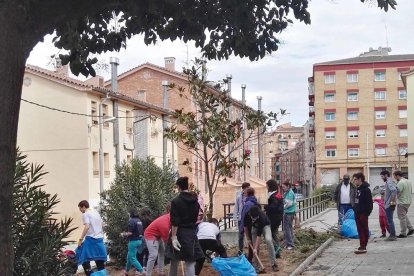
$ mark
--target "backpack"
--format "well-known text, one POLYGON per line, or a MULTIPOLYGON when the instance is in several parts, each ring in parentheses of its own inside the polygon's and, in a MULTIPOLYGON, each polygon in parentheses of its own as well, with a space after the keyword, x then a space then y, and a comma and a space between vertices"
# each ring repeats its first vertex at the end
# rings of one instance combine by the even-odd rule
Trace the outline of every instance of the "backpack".
POLYGON ((142 221, 139 219, 137 219, 137 223, 136 224, 138 235, 142 237, 144 234, 144 230, 142 221))

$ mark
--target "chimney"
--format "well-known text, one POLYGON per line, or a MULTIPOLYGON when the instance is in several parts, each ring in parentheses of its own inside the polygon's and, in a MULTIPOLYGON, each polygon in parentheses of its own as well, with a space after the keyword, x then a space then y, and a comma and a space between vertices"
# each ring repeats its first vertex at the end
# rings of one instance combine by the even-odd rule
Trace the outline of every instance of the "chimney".
POLYGON ((101 76, 97 75, 97 76, 90 78, 83 83, 90 85, 97 87, 103 87, 104 85, 104 78, 101 76))
POLYGON ((165 67, 166 69, 171 71, 175 71, 175 59, 176 61, 175 57, 165 57, 164 59, 165 63, 165 67))
POLYGON ((68 66, 66 65, 62 65, 61 59, 60 58, 56 58, 55 61, 55 73, 61 77, 63 78, 67 78, 68 76, 68 66))

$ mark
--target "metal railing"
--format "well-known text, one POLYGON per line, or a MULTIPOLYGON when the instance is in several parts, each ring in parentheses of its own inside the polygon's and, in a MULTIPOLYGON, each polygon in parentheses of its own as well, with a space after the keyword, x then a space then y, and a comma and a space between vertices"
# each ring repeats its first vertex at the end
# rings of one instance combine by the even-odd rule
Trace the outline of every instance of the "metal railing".
MULTIPOLYGON (((298 217, 300 222, 307 220, 316 215, 327 209, 329 205, 330 197, 329 193, 325 193, 319 195, 302 199, 297 201, 297 207, 296 214, 298 217)), ((219 228, 223 230, 231 229, 232 228, 237 227, 237 221, 233 219, 233 210, 236 203, 224 203, 223 206, 223 217, 219 221, 219 228)), ((260 204, 262 210, 264 210, 264 206, 268 204, 260 204)))

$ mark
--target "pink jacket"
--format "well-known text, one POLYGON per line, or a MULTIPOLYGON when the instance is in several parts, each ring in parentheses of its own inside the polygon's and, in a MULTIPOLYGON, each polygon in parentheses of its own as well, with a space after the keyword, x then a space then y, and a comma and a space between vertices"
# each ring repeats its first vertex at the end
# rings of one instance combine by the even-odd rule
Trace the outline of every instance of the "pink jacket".
POLYGON ((379 206, 379 216, 386 216, 384 206, 384 200, 381 198, 378 198, 374 199, 374 203, 375 201, 379 206))

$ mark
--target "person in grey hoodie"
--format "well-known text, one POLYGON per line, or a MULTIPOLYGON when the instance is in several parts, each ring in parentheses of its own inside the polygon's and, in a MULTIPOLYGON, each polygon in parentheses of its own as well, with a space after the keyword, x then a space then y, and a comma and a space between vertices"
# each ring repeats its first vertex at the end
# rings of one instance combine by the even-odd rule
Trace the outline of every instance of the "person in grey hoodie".
POLYGON ((389 171, 385 170, 380 173, 381 177, 385 183, 385 188, 384 207, 389 227, 390 236, 385 240, 388 241, 395 241, 397 240, 395 227, 394 223, 393 218, 394 211, 396 206, 397 190, 396 184, 394 183, 389 171))

